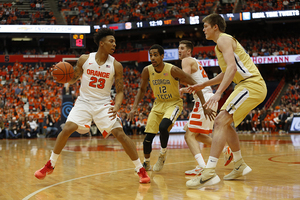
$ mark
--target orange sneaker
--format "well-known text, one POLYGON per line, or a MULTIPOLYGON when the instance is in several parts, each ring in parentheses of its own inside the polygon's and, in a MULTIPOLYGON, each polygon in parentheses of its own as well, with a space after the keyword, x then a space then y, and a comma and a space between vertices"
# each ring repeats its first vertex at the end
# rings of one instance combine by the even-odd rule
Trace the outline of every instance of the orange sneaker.
POLYGON ((51 174, 52 173, 54 169, 51 164, 51 161, 49 160, 44 167, 39 170, 38 170, 34 173, 35 177, 41 180, 45 178, 47 174, 51 174))
POLYGON ((140 171, 136 173, 139 175, 140 179, 140 181, 138 182, 143 183, 150 183, 150 178, 147 173, 144 167, 143 167, 138 170, 140 171))
POLYGON ((230 148, 228 147, 230 146, 226 146, 226 148, 225 146, 223 150, 224 158, 224 166, 226 166, 231 162, 233 158, 233 154, 230 148))

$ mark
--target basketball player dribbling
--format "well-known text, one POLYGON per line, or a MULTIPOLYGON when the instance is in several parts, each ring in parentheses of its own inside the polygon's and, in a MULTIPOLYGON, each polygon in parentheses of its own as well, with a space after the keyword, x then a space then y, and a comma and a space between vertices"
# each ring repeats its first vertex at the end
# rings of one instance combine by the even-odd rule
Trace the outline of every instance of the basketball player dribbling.
POLYGON ((252 170, 245 162, 242 157, 239 142, 239 138, 235 130, 231 126, 231 122, 236 127, 241 123, 248 113, 261 103, 265 99, 267 92, 266 84, 259 71, 247 53, 237 40, 231 36, 225 33, 226 25, 224 18, 218 14, 213 13, 203 19, 204 25, 203 30, 207 40, 212 40, 216 43, 215 50, 220 68, 222 72, 215 77, 203 83, 197 84, 188 88, 189 92, 197 91, 212 85, 220 84, 216 92, 205 104, 208 108, 212 108, 217 104, 220 99, 222 94, 233 81, 237 85, 222 107, 214 122, 214 126, 212 144, 209 158, 206 166, 201 175, 187 182, 186 186, 190 188, 199 188, 219 183, 220 179, 215 170, 219 157, 226 142, 227 142, 233 153, 234 164, 234 168, 231 173, 223 177, 224 180, 234 180, 251 172, 252 170))
POLYGON ((92 119, 105 138, 106 138, 112 133, 122 145, 124 149, 134 164, 140 179, 140 183, 150 183, 150 178, 141 163, 137 153, 136 147, 133 142, 124 132, 119 118, 117 113, 121 106, 124 95, 123 92, 123 69, 122 64, 115 60, 116 59, 110 55, 115 52, 116 43, 114 35, 114 31, 110 29, 102 28, 95 34, 94 39, 95 43, 99 46, 97 52, 88 54, 81 55, 75 67, 74 76, 69 83, 73 84, 81 77, 80 95, 77 99, 75 104, 70 112, 63 130, 59 134, 56 140, 50 159, 43 168, 35 172, 36 179, 44 179, 47 174, 51 174, 53 171, 57 160, 68 139, 73 132, 85 133, 89 131, 92 119), (111 88, 114 81, 116 89, 115 104, 111 105, 111 88))
MULTIPOLYGON (((185 135, 185 139, 188 145, 191 152, 195 158, 198 164, 195 168, 191 170, 185 171, 185 175, 198 175, 205 168, 206 164, 201 153, 200 147, 198 142, 201 142, 205 144, 210 146, 212 142, 212 138, 208 134, 212 133, 213 125, 214 121, 206 118, 204 114, 201 102, 197 95, 194 94, 194 106, 189 118, 189 122, 185 125, 184 130, 186 131, 185 135)), ((197 83, 201 83, 205 82, 209 80, 207 75, 204 69, 199 61, 192 57, 191 57, 194 47, 192 42, 187 40, 183 40, 179 42, 178 52, 179 54, 179 59, 182 60, 182 70, 191 76, 197 83)), ((224 165, 227 166, 232 160, 233 156, 229 147, 225 147, 223 150, 224 156, 224 165)), ((209 85, 201 90, 203 95, 206 102, 213 94, 212 88, 209 85)), ((181 88, 179 93, 188 93, 187 88, 181 88)), ((212 109, 217 113, 218 104, 215 104, 212 109)))
MULTIPOLYGON (((143 142, 143 147, 145 159, 143 165, 146 170, 151 170, 150 159, 150 155, 152 151, 152 143, 155 136, 159 130, 160 134, 161 149, 158 160, 153 167, 153 171, 159 172, 158 171, 162 170, 166 159, 167 145, 169 137, 169 132, 178 117, 181 113, 183 107, 183 103, 179 93, 179 81, 189 84, 194 84, 196 83, 192 77, 177 67, 169 63, 163 62, 164 54, 164 50, 162 46, 155 44, 149 49, 150 59, 152 64, 145 67, 142 72, 141 77, 141 83, 131 111, 129 114, 129 119, 133 120, 134 115, 137 110, 138 105, 147 90, 148 82, 149 82, 155 96, 155 100, 147 121, 145 132, 146 136, 143 142)), ((211 120, 215 117, 215 112, 210 109, 204 109, 205 116, 211 120)), ((205 103, 201 90, 196 93, 201 100, 205 103)))

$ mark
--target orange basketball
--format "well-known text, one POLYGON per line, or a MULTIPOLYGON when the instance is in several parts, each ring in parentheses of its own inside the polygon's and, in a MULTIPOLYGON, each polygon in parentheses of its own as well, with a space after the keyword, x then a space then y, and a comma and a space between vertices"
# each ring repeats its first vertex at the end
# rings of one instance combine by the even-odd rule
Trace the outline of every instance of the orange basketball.
POLYGON ((55 80, 60 83, 66 83, 70 81, 73 77, 74 75, 74 71, 73 67, 70 63, 66 62, 60 62, 56 64, 52 72, 52 74, 55 80))

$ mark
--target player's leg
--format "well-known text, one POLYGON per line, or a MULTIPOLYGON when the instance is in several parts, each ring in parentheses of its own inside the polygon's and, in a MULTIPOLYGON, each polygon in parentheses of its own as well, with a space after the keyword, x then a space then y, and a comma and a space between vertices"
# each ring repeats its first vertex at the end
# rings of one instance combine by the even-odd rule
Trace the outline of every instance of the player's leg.
POLYGON ((164 114, 163 118, 160 123, 159 125, 160 137, 161 147, 160 154, 158 160, 154 166, 152 171, 158 171, 162 170, 163 167, 166 159, 167 145, 169 137, 169 132, 180 114, 182 110, 182 100, 178 101, 171 104, 165 103, 164 114))
POLYGON ((35 177, 39 179, 44 179, 47 174, 51 174, 52 173, 55 166, 57 160, 69 137, 73 132, 77 130, 78 127, 77 124, 76 124, 72 122, 67 122, 64 127, 63 129, 58 136, 55 143, 55 146, 51 154, 51 156, 49 160, 44 167, 39 170, 38 169, 35 173, 35 177))
POLYGON ((56 164, 56 162, 70 135, 76 130, 81 133, 85 133, 89 131, 89 127, 91 123, 92 119, 92 118, 91 114, 87 111, 90 109, 90 105, 86 103, 79 100, 77 100, 75 105, 70 112, 68 116, 66 124, 65 124, 63 129, 59 134, 56 140, 54 148, 51 154, 51 156, 49 160, 44 167, 39 170, 35 171, 35 176, 39 179, 44 179, 47 174, 51 174, 56 164))
POLYGON ((215 172, 216 164, 217 166, 218 159, 226 142, 228 143, 233 152, 234 165, 235 167, 233 171, 229 174, 224 177, 225 181, 226 180, 234 179, 240 176, 248 174, 252 169, 246 164, 242 158, 239 143, 239 139, 237 133, 231 126, 232 121, 237 127, 250 111, 258 105, 263 101, 266 95, 266 89, 265 84, 261 84, 258 82, 252 82, 251 87, 246 83, 242 83, 236 86, 235 90, 229 97, 221 109, 221 111, 215 119, 213 137, 211 151, 209 159, 206 167, 200 176, 192 180, 188 181, 186 185, 191 188, 197 187, 197 188, 205 186, 217 184, 220 180, 220 179, 215 172))
POLYGON ((148 183, 150 182, 150 178, 147 173, 140 160, 137 152, 136 147, 132 140, 126 135, 121 127, 117 128, 115 128, 111 130, 112 133, 122 145, 126 153, 130 158, 135 166, 135 169, 138 174, 140 178, 140 183, 148 183))
POLYGON ((158 105, 160 108, 160 105, 158 104, 154 104, 154 106, 148 116, 146 127, 144 132, 146 136, 144 139, 143 144, 144 157, 144 161, 143 165, 147 171, 150 170, 151 170, 150 160, 150 156, 152 151, 152 143, 155 136, 158 133, 159 129, 159 125, 162 119, 162 115, 156 111, 158 105))

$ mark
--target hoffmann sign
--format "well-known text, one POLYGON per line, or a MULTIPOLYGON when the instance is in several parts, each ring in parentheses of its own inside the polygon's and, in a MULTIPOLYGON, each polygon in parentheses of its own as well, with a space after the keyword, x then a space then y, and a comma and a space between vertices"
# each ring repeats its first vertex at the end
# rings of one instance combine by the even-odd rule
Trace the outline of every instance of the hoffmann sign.
MULTIPOLYGON (((287 63, 300 62, 300 55, 283 55, 281 56, 267 56, 255 57, 251 57, 252 61, 256 64, 264 64, 281 63, 287 63)), ((218 62, 217 59, 206 59, 204 60, 199 60, 203 67, 207 67, 218 66, 218 62)))

